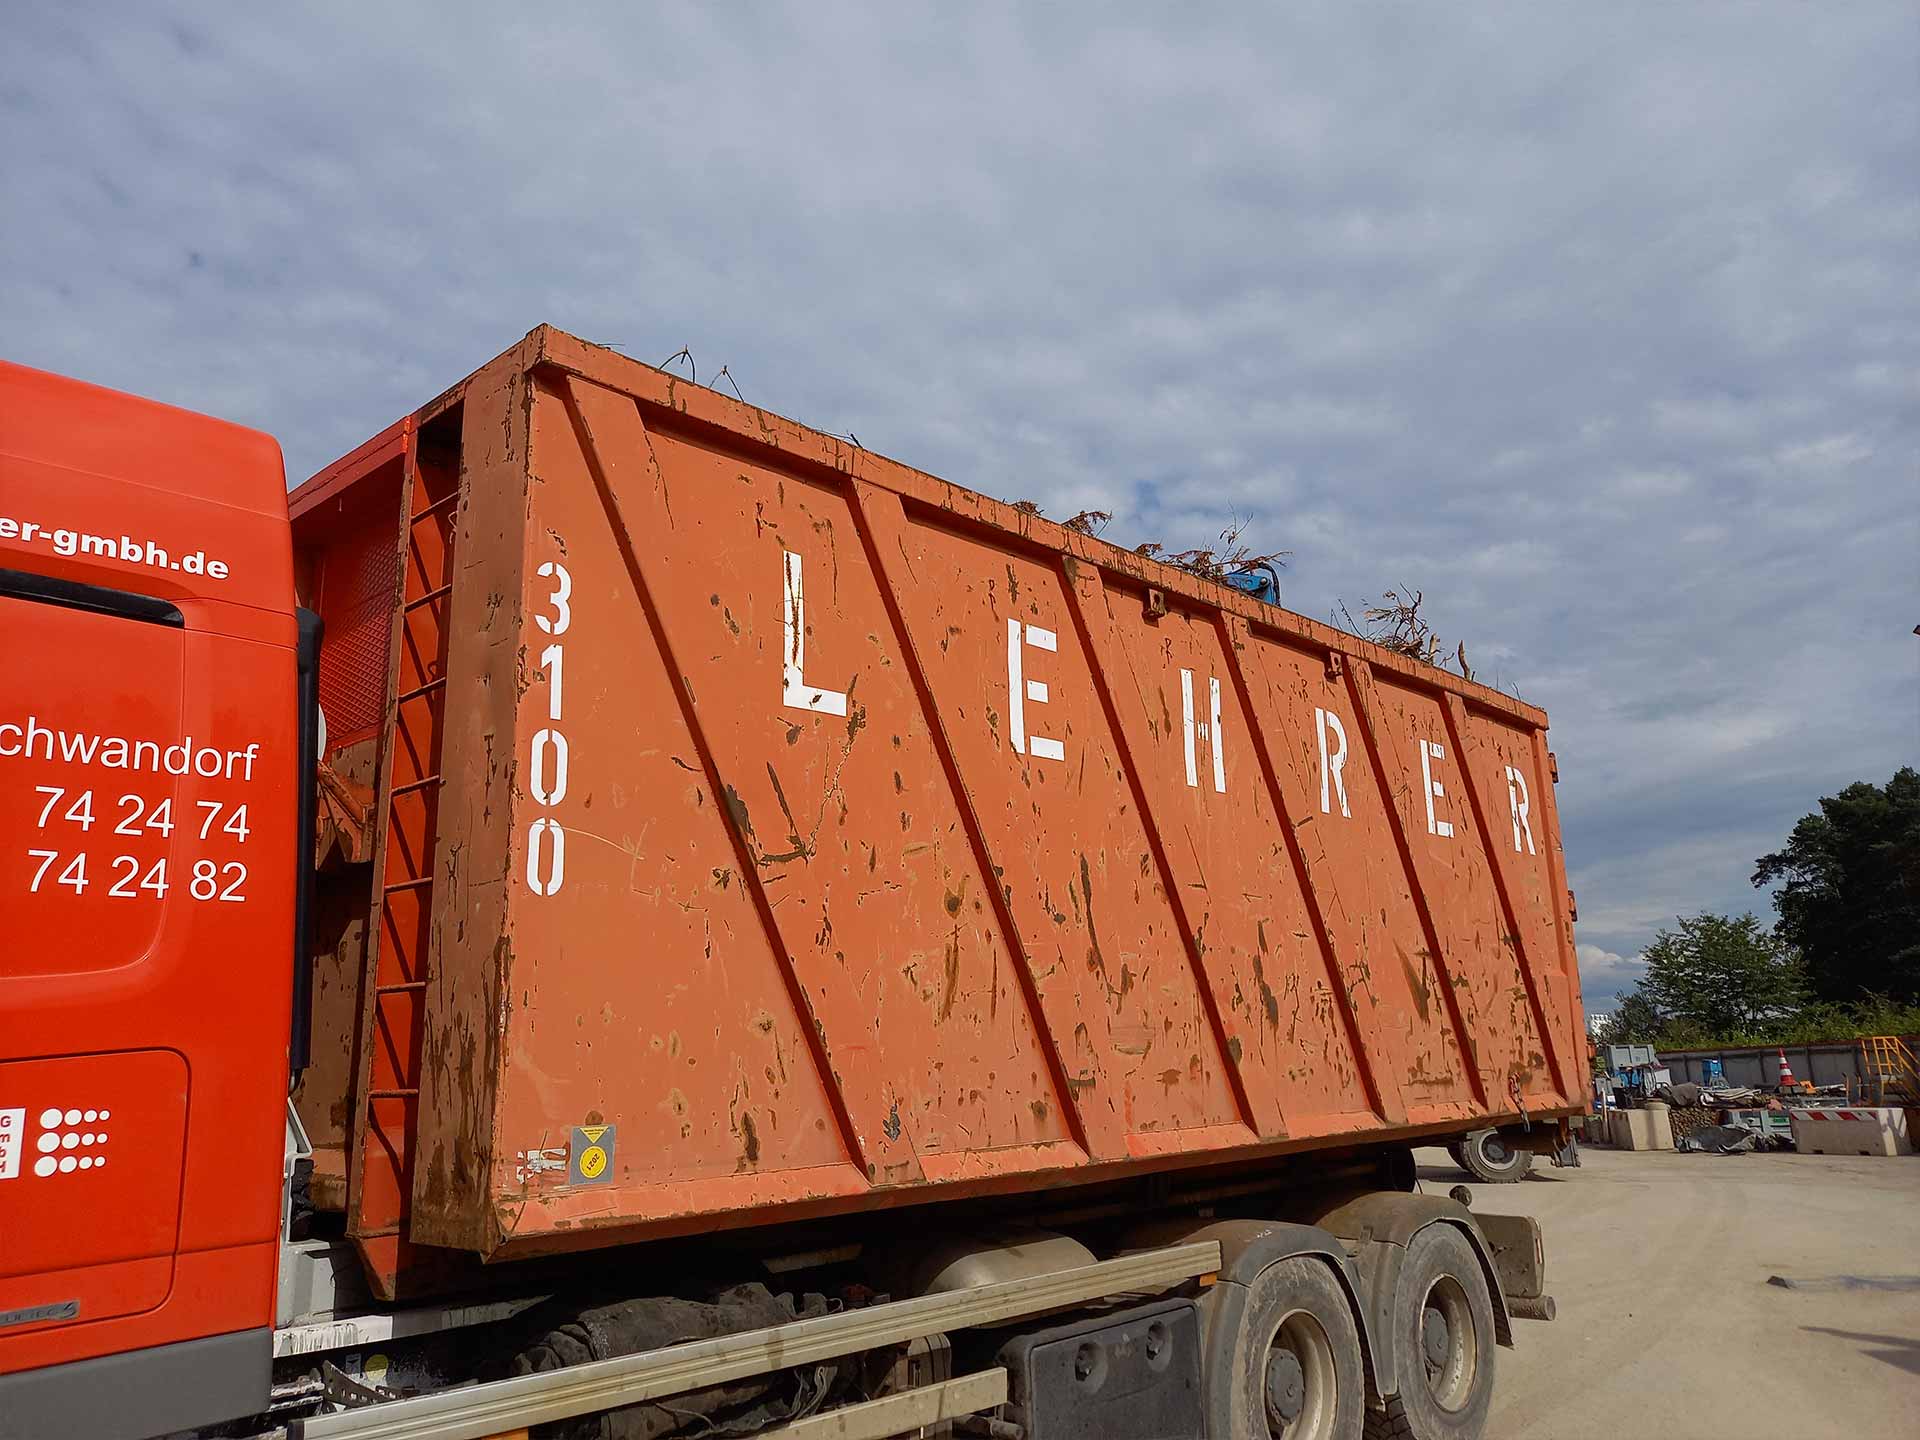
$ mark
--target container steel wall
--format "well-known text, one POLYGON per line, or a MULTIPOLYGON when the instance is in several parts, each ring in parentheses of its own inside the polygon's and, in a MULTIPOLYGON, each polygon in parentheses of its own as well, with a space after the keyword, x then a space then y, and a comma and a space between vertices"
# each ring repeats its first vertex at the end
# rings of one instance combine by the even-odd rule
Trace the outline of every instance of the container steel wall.
POLYGON ((411 1228, 412 1239, 504 1257, 803 1213, 1092 1178, 1585 1108, 1585 1042, 1543 716, 1535 709, 543 329, 462 388, 464 439, 411 1228))

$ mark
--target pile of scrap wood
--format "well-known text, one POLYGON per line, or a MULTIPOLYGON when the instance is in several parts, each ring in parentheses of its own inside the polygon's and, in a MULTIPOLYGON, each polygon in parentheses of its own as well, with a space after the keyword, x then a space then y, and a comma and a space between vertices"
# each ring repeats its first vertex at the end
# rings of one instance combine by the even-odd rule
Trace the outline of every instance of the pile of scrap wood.
POLYGON ((1673 1105, 1668 1115, 1676 1148, 1685 1149, 1690 1147, 1685 1142, 1697 1132, 1715 1126, 1719 1112, 1702 1107, 1697 1102, 1691 1106, 1673 1105))

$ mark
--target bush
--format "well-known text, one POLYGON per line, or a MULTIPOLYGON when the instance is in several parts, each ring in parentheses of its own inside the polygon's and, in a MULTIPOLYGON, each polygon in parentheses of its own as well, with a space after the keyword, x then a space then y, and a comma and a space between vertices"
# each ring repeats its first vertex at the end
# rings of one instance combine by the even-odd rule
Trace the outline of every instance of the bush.
POLYGON ((1606 1037, 1606 1043, 1649 1043, 1662 1050, 1758 1048, 1843 1043, 1874 1035, 1920 1036, 1920 1006, 1902 1004, 1881 996, 1870 996, 1855 1005, 1809 1004, 1790 1014, 1752 1026, 1715 1031, 1692 1021, 1667 1016, 1650 1032, 1606 1037))

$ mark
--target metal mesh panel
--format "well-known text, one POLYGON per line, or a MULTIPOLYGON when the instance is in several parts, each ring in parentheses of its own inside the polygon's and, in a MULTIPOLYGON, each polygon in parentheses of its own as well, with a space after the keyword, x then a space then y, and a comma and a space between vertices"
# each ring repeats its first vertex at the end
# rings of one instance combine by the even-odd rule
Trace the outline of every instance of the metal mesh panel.
POLYGON ((397 602, 399 574, 394 519, 379 509, 327 548, 320 609, 326 627, 320 667, 320 698, 327 719, 329 751, 378 735, 383 716, 393 609, 397 602))

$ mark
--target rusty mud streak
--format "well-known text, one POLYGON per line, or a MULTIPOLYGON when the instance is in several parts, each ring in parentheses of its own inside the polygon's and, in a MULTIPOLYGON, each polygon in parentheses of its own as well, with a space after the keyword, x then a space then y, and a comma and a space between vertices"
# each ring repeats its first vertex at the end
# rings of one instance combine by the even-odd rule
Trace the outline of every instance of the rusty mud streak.
POLYGON ((949 938, 944 951, 944 988, 936 1013, 937 1022, 943 1023, 949 1018, 956 997, 960 968, 960 945, 957 929, 949 938))
POLYGON ((1088 962, 1089 968, 1104 977, 1106 969, 1105 960, 1100 945, 1094 910, 1089 862, 1082 852, 1079 856, 1079 896, 1084 905, 1084 915, 1089 939, 1088 962))
POLYGON ((750 1113, 743 1113, 740 1118, 740 1126, 744 1141, 743 1156, 748 1167, 757 1164, 760 1154, 760 1143, 755 1123, 750 1113))
POLYGON ((1416 970, 1405 950, 1396 944, 1396 953, 1406 978, 1417 1013, 1422 1023, 1430 1023, 1431 988, 1425 966, 1427 954, 1424 948, 1420 951, 1423 966, 1416 970))
POLYGON ((762 856, 759 863, 763 866, 810 858, 813 852, 811 844, 800 835, 797 823, 792 813, 780 781, 772 763, 768 761, 766 769, 778 805, 789 826, 789 841, 793 848, 787 852, 762 856))
POLYGON ((846 721, 846 740, 849 751, 859 732, 867 723, 867 707, 854 703, 854 693, 857 687, 859 677, 857 672, 848 678, 844 690, 848 706, 846 721))
POLYGON ((723 797, 729 816, 753 849, 759 849, 748 808, 732 784, 723 784, 723 797))
POLYGON ((1276 996, 1266 980, 1262 958, 1265 949, 1264 942, 1260 948, 1252 957, 1257 987, 1260 994, 1263 1012, 1269 1028, 1277 1031, 1279 1019, 1279 1008, 1276 996))

